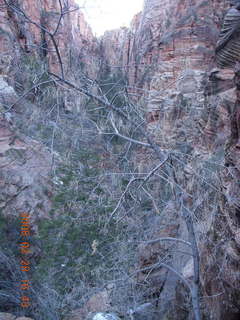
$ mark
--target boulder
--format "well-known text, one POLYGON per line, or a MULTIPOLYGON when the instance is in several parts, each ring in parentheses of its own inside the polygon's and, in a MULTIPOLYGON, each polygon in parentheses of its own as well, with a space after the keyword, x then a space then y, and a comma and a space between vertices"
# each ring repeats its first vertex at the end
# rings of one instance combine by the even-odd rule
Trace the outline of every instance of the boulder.
POLYGON ((89 320, 120 320, 120 319, 116 314, 112 313, 94 313, 96 314, 92 314, 86 319, 89 320))

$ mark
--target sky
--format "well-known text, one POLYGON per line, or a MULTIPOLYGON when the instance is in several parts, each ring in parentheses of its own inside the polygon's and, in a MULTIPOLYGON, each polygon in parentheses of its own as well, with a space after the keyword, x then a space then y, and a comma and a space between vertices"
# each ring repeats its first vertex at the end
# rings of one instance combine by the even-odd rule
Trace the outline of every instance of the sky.
POLYGON ((134 15, 142 10, 143 4, 143 0, 75 0, 81 7, 84 7, 83 11, 87 21, 90 25, 93 31, 97 36, 101 36, 106 30, 110 30, 118 28, 124 26, 129 26, 130 23, 134 15))

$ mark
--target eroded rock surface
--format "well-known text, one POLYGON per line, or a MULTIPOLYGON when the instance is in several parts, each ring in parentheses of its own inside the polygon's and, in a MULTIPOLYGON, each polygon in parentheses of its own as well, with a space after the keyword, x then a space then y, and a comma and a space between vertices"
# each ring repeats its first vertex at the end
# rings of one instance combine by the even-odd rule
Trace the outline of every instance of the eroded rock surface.
MULTIPOLYGON (((18 216, 20 212, 27 212, 31 215, 33 222, 39 218, 48 216, 51 206, 51 187, 49 183, 49 176, 51 168, 51 158, 49 153, 40 143, 22 135, 11 122, 11 116, 9 119, 3 107, 0 114, 0 192, 1 196, 0 203, 1 212, 6 216, 18 216)), ((0 93, 0 100, 2 103, 16 99, 17 95, 12 87, 8 85, 6 81, 0 79, 1 90, 0 93)))

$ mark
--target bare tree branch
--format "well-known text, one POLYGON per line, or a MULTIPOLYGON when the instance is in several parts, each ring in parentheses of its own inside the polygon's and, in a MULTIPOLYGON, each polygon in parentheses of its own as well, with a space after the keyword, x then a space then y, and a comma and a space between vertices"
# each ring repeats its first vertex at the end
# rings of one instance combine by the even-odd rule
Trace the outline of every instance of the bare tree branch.
POLYGON ((174 241, 182 243, 187 245, 191 247, 192 245, 191 243, 185 240, 176 238, 168 237, 161 237, 163 238, 153 239, 154 240, 139 241, 137 242, 148 244, 152 244, 156 243, 160 241, 174 241))
MULTIPOLYGON (((183 202, 183 198, 181 198, 181 208, 182 214, 186 223, 188 231, 189 239, 191 243, 192 247, 193 256, 194 268, 194 277, 191 288, 191 292, 193 307, 194 314, 195 316, 195 320, 201 320, 200 303, 199 295, 200 279, 199 275, 200 265, 199 252, 197 244, 196 235, 194 229, 192 217, 191 212, 184 206, 183 202)), ((185 195, 185 200, 189 199, 185 195)))
MULTIPOLYGON (((114 111, 125 119, 130 123, 134 125, 135 125, 134 121, 133 121, 119 108, 118 108, 109 102, 106 96, 104 94, 103 98, 95 95, 90 92, 87 90, 79 87, 70 82, 63 78, 51 72, 49 72, 49 74, 66 84, 73 88, 77 91, 93 99, 97 102, 114 111)), ((161 150, 159 146, 153 141, 146 131, 141 127, 140 126, 139 130, 143 136, 147 139, 148 143, 152 149, 153 149, 160 160, 162 161, 166 152, 166 151, 161 150)))
POLYGON ((179 277, 180 279, 189 289, 191 291, 192 288, 191 285, 180 273, 170 266, 160 261, 160 262, 157 263, 145 268, 140 269, 133 273, 133 275, 138 274, 136 273, 144 272, 150 270, 154 270, 154 269, 163 267, 169 270, 179 277))

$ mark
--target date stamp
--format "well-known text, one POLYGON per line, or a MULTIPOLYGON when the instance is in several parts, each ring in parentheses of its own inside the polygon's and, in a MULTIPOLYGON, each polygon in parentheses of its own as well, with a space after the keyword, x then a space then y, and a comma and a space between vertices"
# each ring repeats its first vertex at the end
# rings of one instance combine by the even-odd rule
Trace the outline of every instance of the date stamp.
POLYGON ((20 280, 21 298, 21 307, 25 309, 25 308, 29 308, 31 305, 31 300, 29 296, 29 291, 31 288, 31 283, 29 279, 28 278, 28 273, 31 269, 31 264, 28 257, 29 257, 31 246, 30 240, 31 234, 30 216, 29 214, 25 212, 21 212, 19 215, 20 221, 20 239, 21 239, 19 244, 20 256, 20 261, 19 265, 22 276, 22 279, 20 280))

